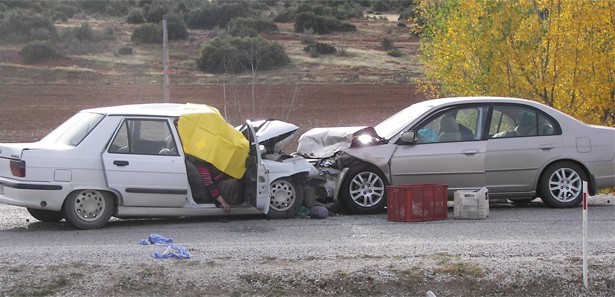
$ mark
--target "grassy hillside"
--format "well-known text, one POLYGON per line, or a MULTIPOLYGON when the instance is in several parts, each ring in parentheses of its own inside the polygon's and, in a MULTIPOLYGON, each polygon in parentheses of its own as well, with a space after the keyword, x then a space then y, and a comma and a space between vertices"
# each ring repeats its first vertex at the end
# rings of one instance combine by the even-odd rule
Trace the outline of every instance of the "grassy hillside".
MULTIPOLYGON (((281 44, 292 61, 289 65, 270 71, 257 71, 257 83, 412 83, 423 75, 421 65, 416 55, 419 49, 419 41, 409 28, 398 24, 396 15, 388 15, 388 20, 352 20, 358 31, 316 35, 294 33, 293 22, 279 23, 280 32, 260 34, 265 38, 281 44), (331 44, 337 48, 337 53, 312 57, 303 50, 305 39, 331 44), (389 56, 383 46, 383 41, 386 37, 401 55, 397 57, 389 56)), ((141 44, 129 41, 135 25, 127 23, 124 18, 105 17, 101 18, 81 14, 79 18, 70 18, 64 22, 54 22, 60 33, 87 23, 95 34, 104 37, 96 41, 77 41, 63 42, 57 46, 60 57, 33 64, 24 64, 18 53, 26 43, 4 42, 0 43, 0 83, 96 83, 119 84, 160 84, 162 76, 162 52, 160 44, 141 44), (133 55, 119 55, 118 50, 123 47, 130 47, 133 51, 133 55)), ((199 30, 189 29, 189 39, 169 42, 171 84, 227 83, 231 84, 251 82, 251 76, 247 73, 236 75, 220 75, 208 74, 197 70, 195 60, 200 55, 202 46, 218 34, 219 30, 199 30)))

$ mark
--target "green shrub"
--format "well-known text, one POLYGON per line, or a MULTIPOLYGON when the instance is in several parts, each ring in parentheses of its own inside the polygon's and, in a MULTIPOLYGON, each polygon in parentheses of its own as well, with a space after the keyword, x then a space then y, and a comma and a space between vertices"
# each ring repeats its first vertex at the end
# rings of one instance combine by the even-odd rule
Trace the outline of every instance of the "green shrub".
POLYGON ((146 21, 152 23, 160 23, 162 20, 165 14, 167 14, 168 9, 159 4, 157 5, 152 4, 148 6, 144 15, 146 21))
POLYGON ((279 23, 288 22, 295 19, 295 11, 291 9, 287 9, 277 14, 273 19, 274 22, 281 22, 279 23))
POLYGON ((92 41, 94 36, 93 32, 89 24, 84 22, 78 27, 73 28, 73 33, 76 39, 80 41, 80 42, 87 41, 92 41))
POLYGON ((295 18, 294 30, 298 33, 302 33, 306 30, 312 30, 316 34, 328 34, 334 31, 356 31, 356 27, 351 24, 342 22, 334 18, 330 17, 324 17, 317 15, 313 12, 309 11, 310 12, 299 13, 295 18))
POLYGON ((79 12, 78 8, 73 5, 61 4, 54 6, 54 10, 57 12, 60 12, 64 14, 65 16, 70 17, 74 17, 72 16, 79 12))
POLYGON ((127 19, 127 23, 134 24, 141 24, 145 22, 145 19, 143 14, 143 10, 140 8, 134 8, 129 11, 127 19))
POLYGON ((393 39, 389 37, 384 37, 381 41, 381 45, 383 49, 388 51, 389 50, 393 49, 395 43, 393 39))
POLYGON ((241 17, 248 17, 252 12, 247 2, 224 2, 220 3, 216 2, 212 3, 206 1, 204 4, 196 9, 191 10, 188 15, 186 20, 188 27, 196 29, 212 29, 217 26, 222 27, 226 27, 229 22, 234 18, 241 17))
POLYGON ((162 43, 162 26, 160 25, 149 23, 145 23, 147 24, 140 25, 135 28, 131 36, 131 41, 145 43, 162 43))
POLYGON ((6 28, 6 33, 18 36, 29 36, 33 29, 45 29, 54 37, 52 38, 57 38, 58 36, 57 32, 52 20, 48 17, 44 17, 40 15, 25 11, 14 11, 9 14, 7 19, 0 27, 6 28))
POLYGON ((386 53, 390 56, 395 57, 401 57, 403 54, 399 49, 395 48, 390 50, 386 53))
POLYGON ((104 28, 103 34, 103 38, 106 40, 111 40, 115 39, 115 31, 112 27, 108 26, 104 28))
POLYGON ((118 50, 118 54, 121 55, 132 55, 133 53, 133 49, 130 47, 129 47, 126 46, 119 49, 118 50))
POLYGON ((333 54, 337 52, 337 49, 332 45, 324 43, 318 42, 310 44, 308 46, 304 47, 303 51, 310 53, 311 56, 318 55, 320 55, 333 54))
POLYGON ((169 40, 177 40, 186 39, 189 35, 185 22, 182 19, 175 15, 167 16, 167 32, 169 40))
POLYGON ((53 41, 54 38, 52 33, 45 28, 33 28, 30 33, 29 35, 31 40, 46 41, 53 41))
MULTIPOLYGON (((278 26, 274 22, 270 20, 259 18, 260 19, 252 18, 245 18, 242 17, 231 20, 228 24, 228 30, 229 34, 236 36, 247 36, 242 34, 244 32, 257 32, 255 33, 264 32, 275 32, 279 30, 278 26)), ((256 33, 252 35, 246 35, 248 36, 255 37, 256 33)))
POLYGON ((236 73, 244 72, 254 66, 259 68, 256 70, 267 70, 288 64, 290 60, 281 45, 277 43, 268 41, 261 37, 252 38, 250 37, 241 37, 227 36, 225 37, 217 37, 203 47, 201 55, 196 61, 197 67, 199 70, 210 73, 223 73, 227 72, 236 73))
POLYGON ((357 31, 357 30, 356 26, 350 23, 345 22, 341 22, 336 29, 336 31, 345 32, 352 32, 357 31))
POLYGON ((56 57, 57 53, 49 41, 34 41, 27 44, 19 53, 20 57, 22 58, 23 62, 27 64, 31 64, 35 63, 56 57))

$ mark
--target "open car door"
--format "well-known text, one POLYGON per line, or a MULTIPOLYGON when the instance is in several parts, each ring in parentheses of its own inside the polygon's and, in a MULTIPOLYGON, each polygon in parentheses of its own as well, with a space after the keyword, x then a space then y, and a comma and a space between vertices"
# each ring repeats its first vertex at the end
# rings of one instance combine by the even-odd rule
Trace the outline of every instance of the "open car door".
POLYGON ((270 200, 270 184, 269 171, 265 166, 261 157, 259 142, 252 124, 249 120, 246 122, 245 129, 242 131, 250 143, 250 149, 248 158, 246 162, 245 185, 245 195, 248 202, 264 214, 267 214, 269 210, 270 200))

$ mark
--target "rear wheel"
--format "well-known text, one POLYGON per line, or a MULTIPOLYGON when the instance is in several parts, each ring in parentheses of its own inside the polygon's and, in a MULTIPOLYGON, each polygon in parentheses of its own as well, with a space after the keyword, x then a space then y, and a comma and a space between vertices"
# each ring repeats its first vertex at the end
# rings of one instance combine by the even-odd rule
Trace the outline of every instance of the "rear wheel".
POLYGON ((280 178, 271 183, 271 193, 269 210, 267 216, 274 219, 289 218, 295 215, 303 203, 304 198, 302 185, 289 178, 280 178))
POLYGON ((27 208, 28 212, 36 219, 43 222, 57 222, 63 219, 64 217, 63 213, 60 211, 55 211, 36 209, 31 208, 27 208))
POLYGON ((560 162, 549 166, 543 173, 539 184, 540 190, 541 198, 548 206, 559 208, 566 208, 578 206, 581 202, 583 197, 583 182, 588 180, 587 175, 583 169, 577 164, 570 162, 560 162))
POLYGON ((382 173, 376 167, 366 164, 362 164, 351 167, 342 185, 341 192, 341 198, 342 206, 349 212, 357 214, 369 214, 383 212, 386 202, 386 187, 387 183, 382 173))
POLYGON ((114 206, 113 200, 108 193, 96 190, 80 190, 70 194, 64 203, 63 209, 65 218, 71 225, 78 229, 95 229, 100 228, 106 224, 109 220, 111 218, 114 206))

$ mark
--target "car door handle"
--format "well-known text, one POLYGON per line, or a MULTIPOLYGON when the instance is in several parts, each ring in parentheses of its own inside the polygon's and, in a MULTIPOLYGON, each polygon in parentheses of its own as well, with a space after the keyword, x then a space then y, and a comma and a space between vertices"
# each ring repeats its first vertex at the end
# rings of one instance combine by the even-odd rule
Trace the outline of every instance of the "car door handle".
POLYGON ((116 160, 112 162, 114 163, 112 164, 119 166, 125 166, 129 165, 129 162, 128 161, 120 160, 116 160))
POLYGON ((556 147, 555 146, 554 144, 542 144, 544 145, 540 145, 539 148, 544 151, 550 150, 556 147))
POLYGON ((476 149, 465 149, 467 150, 463 150, 462 153, 469 156, 472 156, 478 153, 478 150, 476 149))

